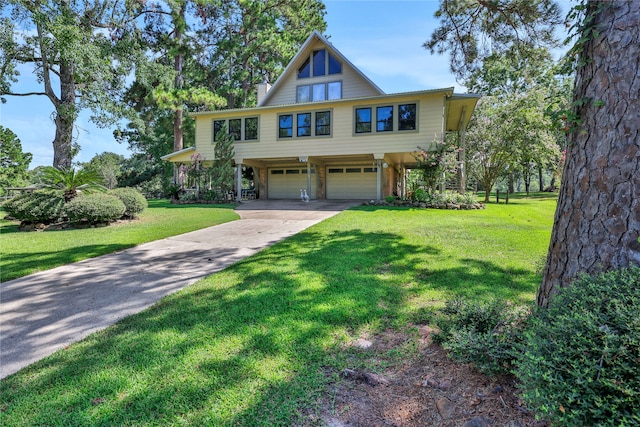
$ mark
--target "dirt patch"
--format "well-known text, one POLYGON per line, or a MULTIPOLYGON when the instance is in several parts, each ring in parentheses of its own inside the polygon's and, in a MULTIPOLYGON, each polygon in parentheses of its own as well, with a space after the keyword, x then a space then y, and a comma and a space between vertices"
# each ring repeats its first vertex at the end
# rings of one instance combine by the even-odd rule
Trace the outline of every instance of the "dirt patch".
MULTIPOLYGON (((324 425, 332 427, 358 426, 375 427, 389 426, 408 427, 412 426, 479 427, 485 426, 538 427, 547 426, 545 422, 536 421, 532 413, 526 409, 518 397, 513 377, 491 378, 478 372, 471 365, 459 364, 449 359, 445 351, 430 340, 431 329, 422 326, 417 350, 405 361, 392 367, 376 372, 348 368, 340 372, 340 380, 332 386, 320 419, 308 425, 324 425)), ((386 332, 377 337, 360 337, 351 344, 360 351, 370 353, 373 358, 399 349, 410 340, 416 340, 400 333, 386 332)))

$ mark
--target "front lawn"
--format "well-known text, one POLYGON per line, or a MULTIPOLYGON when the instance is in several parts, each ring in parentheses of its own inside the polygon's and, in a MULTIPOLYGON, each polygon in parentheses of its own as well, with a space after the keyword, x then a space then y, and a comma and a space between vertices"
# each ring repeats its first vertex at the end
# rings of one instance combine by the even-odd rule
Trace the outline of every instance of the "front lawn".
POLYGON ((39 271, 128 248, 140 244, 231 221, 239 218, 230 205, 172 205, 166 201, 151 200, 148 207, 137 220, 124 223, 116 223, 107 227, 37 232, 23 232, 19 231, 17 222, 4 220, 5 213, 0 210, 0 281, 6 281, 39 271))
POLYGON ((414 325, 428 323, 435 308, 442 306, 447 299, 462 295, 484 300, 494 296, 518 303, 533 302, 551 233, 555 198, 514 200, 508 205, 489 204, 485 210, 467 211, 416 210, 403 208, 361 207, 346 211, 166 298, 148 310, 124 320, 1 381, 0 390, 0 425, 24 426, 39 425, 157 425, 268 426, 315 425, 322 401, 332 401, 326 390, 344 368, 378 370, 416 354, 414 340, 384 354, 374 354, 349 345, 358 338, 390 330, 404 331, 410 336, 418 337, 414 325))

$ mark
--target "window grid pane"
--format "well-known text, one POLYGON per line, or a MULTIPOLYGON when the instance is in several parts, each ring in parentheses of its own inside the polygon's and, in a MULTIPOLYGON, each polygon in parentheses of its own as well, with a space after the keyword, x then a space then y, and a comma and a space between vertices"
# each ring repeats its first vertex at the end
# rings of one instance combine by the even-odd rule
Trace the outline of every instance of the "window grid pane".
POLYGON ((323 49, 313 52, 313 77, 320 76, 324 76, 326 73, 325 67, 326 59, 326 51, 323 49))
POLYGON ((405 105, 399 105, 398 110, 399 121, 398 130, 416 130, 416 104, 407 104, 405 105))
POLYGON ((257 140, 258 138, 258 119, 259 118, 256 117, 252 118, 246 118, 245 121, 245 140, 257 140))
POLYGON ((234 141, 238 141, 241 140, 241 119, 230 119, 229 122, 229 134, 233 137, 234 141))
POLYGON ((215 143, 222 129, 225 124, 225 120, 215 120, 213 124, 213 142, 215 143))
POLYGON ((323 82, 322 84, 314 84, 313 87, 313 100, 314 102, 319 101, 323 101, 327 98, 325 96, 326 86, 323 82))
POLYGON ((356 133, 367 133, 371 132, 371 108, 360 108, 356 110, 356 130, 355 128, 356 133))
POLYGON ((329 70, 328 70, 330 75, 334 74, 338 74, 342 73, 342 65, 333 55, 329 53, 328 56, 329 70))
POLYGON ((310 77, 310 58, 307 58, 305 62, 303 64, 298 70, 298 78, 306 78, 310 77))
POLYGON ((330 82, 332 83, 328 83, 328 100, 334 100, 341 99, 342 97, 342 82, 330 82))
POLYGON ((310 96, 310 88, 309 84, 304 86, 300 86, 297 88, 296 101, 298 103, 310 102, 311 101, 310 96))
POLYGON ((324 112, 316 112, 316 135, 322 136, 326 135, 330 135, 331 126, 330 111, 324 112))
POLYGON ((297 136, 300 137, 311 136, 311 113, 303 113, 297 115, 297 136))
POLYGON ((293 126, 292 115, 283 115, 279 117, 279 138, 289 138, 293 136, 293 131, 292 133, 293 126))
POLYGON ((389 131, 393 131, 393 106, 387 106, 383 107, 377 107, 377 126, 376 130, 379 132, 389 131))

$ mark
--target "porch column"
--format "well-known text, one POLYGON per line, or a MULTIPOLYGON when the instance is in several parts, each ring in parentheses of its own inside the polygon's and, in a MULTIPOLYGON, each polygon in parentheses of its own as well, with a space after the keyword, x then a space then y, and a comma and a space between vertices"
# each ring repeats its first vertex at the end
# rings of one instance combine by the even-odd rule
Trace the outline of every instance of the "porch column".
POLYGON ((310 200, 311 198, 311 164, 308 160, 306 164, 307 168, 307 195, 308 193, 310 200))
POLYGON ((237 167, 236 174, 236 200, 241 203, 242 197, 242 193, 241 195, 242 187, 242 163, 236 163, 236 169, 237 167))
POLYGON ((376 170, 377 176, 377 201, 381 201, 382 197, 382 159, 378 159, 376 160, 377 164, 376 170))
POLYGON ((459 148, 461 149, 458 153, 458 160, 459 164, 458 173, 459 193, 464 194, 466 190, 466 143, 465 139, 466 135, 466 128, 465 124, 466 118, 466 106, 462 110, 460 121, 458 128, 458 140, 459 148))

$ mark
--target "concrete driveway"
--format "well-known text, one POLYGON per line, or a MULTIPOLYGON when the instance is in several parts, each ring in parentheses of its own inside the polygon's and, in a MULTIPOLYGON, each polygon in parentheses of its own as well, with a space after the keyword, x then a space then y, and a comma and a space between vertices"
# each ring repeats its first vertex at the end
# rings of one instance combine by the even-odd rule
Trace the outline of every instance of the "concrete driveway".
POLYGON ((311 201, 307 203, 281 200, 253 200, 241 204, 236 210, 242 219, 231 222, 137 246, 133 248, 67 265, 0 284, 0 379, 12 374, 22 368, 125 317, 143 310, 162 298, 300 231, 357 204, 357 201, 311 201))

